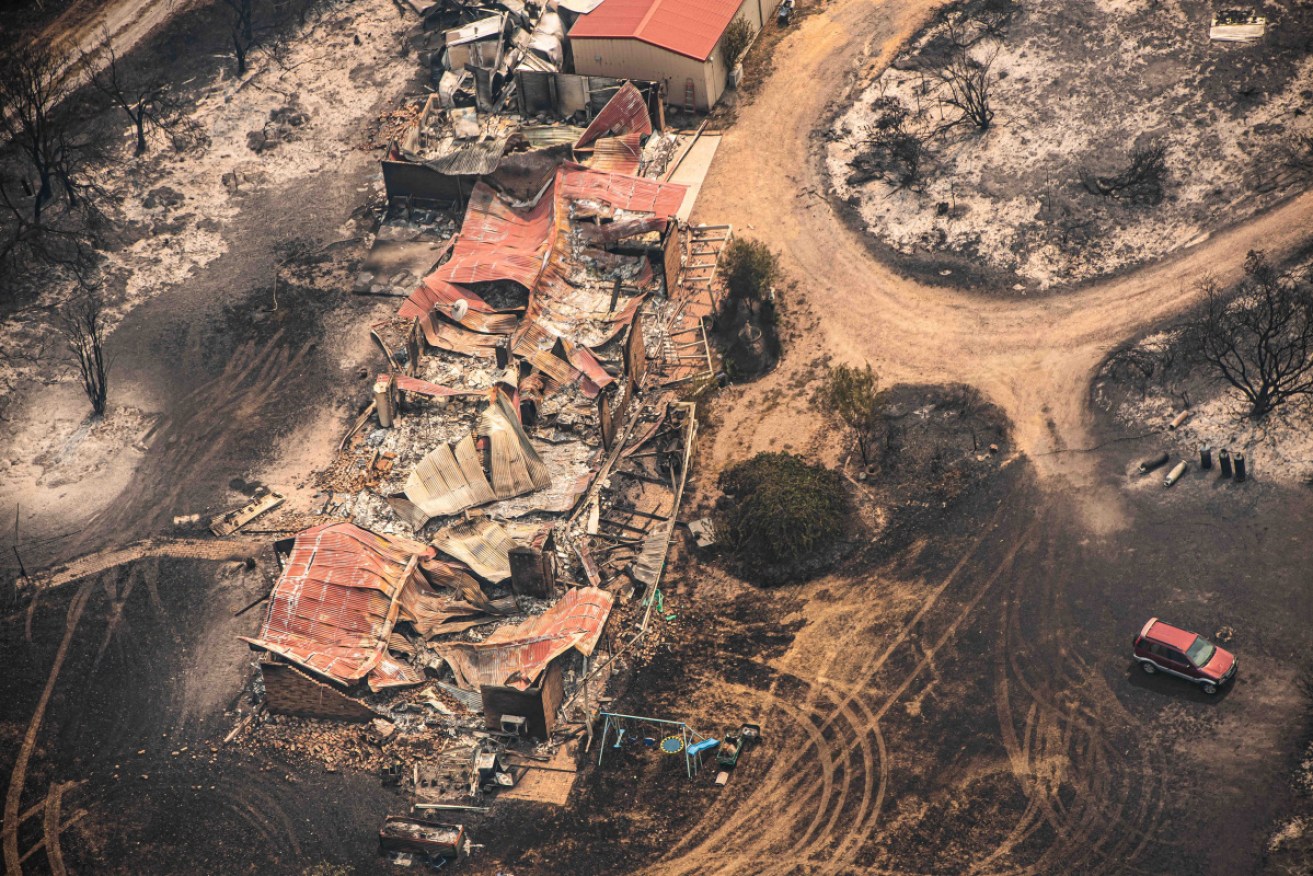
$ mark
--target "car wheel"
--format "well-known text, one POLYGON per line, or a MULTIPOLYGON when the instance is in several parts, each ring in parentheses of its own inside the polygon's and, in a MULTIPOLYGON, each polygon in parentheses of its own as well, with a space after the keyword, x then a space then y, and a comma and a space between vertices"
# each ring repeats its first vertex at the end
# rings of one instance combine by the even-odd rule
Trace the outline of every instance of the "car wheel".
POLYGON ((1153 663, 1146 661, 1142 661, 1140 665, 1143 671, 1147 674, 1152 675, 1157 673, 1158 669, 1153 663))
POLYGON ((1217 693, 1218 689, 1217 685, 1211 682, 1206 682, 1201 685, 1201 688, 1206 695, 1213 695, 1217 693))

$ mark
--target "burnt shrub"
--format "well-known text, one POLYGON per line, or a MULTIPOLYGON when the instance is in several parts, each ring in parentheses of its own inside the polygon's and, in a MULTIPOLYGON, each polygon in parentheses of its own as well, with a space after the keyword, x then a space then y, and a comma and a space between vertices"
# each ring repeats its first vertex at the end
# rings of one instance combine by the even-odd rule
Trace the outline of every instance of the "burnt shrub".
POLYGON ((760 584, 779 584, 820 570, 844 536, 851 516, 849 499, 844 479, 836 472, 788 453, 761 453, 722 472, 719 483, 726 496, 726 518, 723 529, 726 544, 745 573, 760 584))

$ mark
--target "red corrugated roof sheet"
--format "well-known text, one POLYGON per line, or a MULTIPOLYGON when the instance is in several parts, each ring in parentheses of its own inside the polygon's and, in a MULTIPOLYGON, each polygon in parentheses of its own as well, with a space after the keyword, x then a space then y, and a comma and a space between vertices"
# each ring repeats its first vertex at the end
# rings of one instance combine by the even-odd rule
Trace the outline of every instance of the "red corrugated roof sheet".
POLYGON ((709 58, 741 5, 741 0, 605 0, 598 8, 580 17, 568 34, 572 40, 591 38, 634 39, 703 61, 709 58))
MULTIPOLYGON (((570 276, 581 269, 571 226, 583 224, 574 215, 614 218, 618 211, 650 216, 622 216, 611 224, 630 235, 656 229, 679 210, 687 187, 620 174, 598 171, 567 163, 558 169, 552 184, 531 209, 517 210, 482 182, 475 186, 459 238, 448 261, 429 276, 401 309, 401 316, 418 316, 430 344, 470 355, 492 355, 495 339, 431 317, 434 305, 464 298, 471 304, 466 322, 483 327, 492 320, 484 315, 487 304, 458 284, 494 280, 513 280, 531 291, 526 315, 513 334, 511 348, 518 355, 531 359, 536 352, 549 356, 558 337, 583 343, 598 343, 579 337, 581 328, 590 322, 603 324, 605 330, 592 333, 609 338, 636 312, 630 300, 617 314, 606 310, 610 297, 584 294, 570 276)), ((558 370, 542 369, 561 381, 577 378, 580 372, 562 359, 558 370)), ((585 252, 595 268, 616 257, 591 248, 585 252)), ((585 389, 591 391, 612 381, 604 372, 591 374, 585 389)), ((637 281, 645 284, 648 273, 645 262, 637 281)))
POLYGON ((632 82, 626 82, 598 114, 575 144, 575 149, 584 149, 600 138, 637 134, 636 140, 653 132, 651 118, 642 95, 632 82))
POLYGON ((626 174, 636 174, 640 168, 642 149, 640 142, 641 135, 635 132, 615 137, 604 137, 596 141, 592 159, 589 166, 595 170, 626 174))
POLYGON ((434 556, 434 548, 404 539, 380 536, 346 523, 315 526, 298 534, 288 563, 273 590, 267 615, 258 637, 244 639, 329 679, 348 684, 368 677, 371 688, 418 683, 424 678, 417 669, 386 658, 387 642, 398 619, 415 619, 414 611, 423 600, 419 558, 434 556))
POLYGON ((443 655, 451 667, 461 688, 476 690, 483 685, 509 685, 523 690, 530 686, 554 659, 572 648, 590 656, 596 646, 613 605, 613 597, 605 591, 592 587, 570 589, 559 601, 545 612, 520 624, 501 627, 480 643, 453 643, 443 649, 443 655))

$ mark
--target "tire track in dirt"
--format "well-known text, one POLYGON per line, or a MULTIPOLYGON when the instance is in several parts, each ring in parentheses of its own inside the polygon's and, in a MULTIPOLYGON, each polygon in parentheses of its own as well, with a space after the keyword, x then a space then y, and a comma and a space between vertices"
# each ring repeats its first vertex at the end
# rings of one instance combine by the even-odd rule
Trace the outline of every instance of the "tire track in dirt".
MULTIPOLYGON (((731 818, 717 826, 717 835, 688 850, 682 857, 661 862, 660 873, 788 873, 799 860, 809 861, 811 855, 821 855, 823 845, 852 837, 844 850, 845 857, 854 857, 870 837, 879 808, 864 813, 861 821, 848 824, 843 835, 823 834, 776 854, 774 834, 793 835, 781 825, 799 825, 802 813, 811 811, 817 795, 807 787, 806 751, 799 751, 772 766, 771 773, 731 818), (760 811, 772 811, 772 817, 747 824, 760 811)), ((871 705, 860 697, 918 626, 922 625, 935 602, 993 532, 995 525, 986 526, 950 574, 879 657, 867 663, 858 678, 843 679, 838 699, 821 726, 827 727, 841 721, 854 732, 836 736, 829 761, 852 758, 882 718, 955 635, 984 596, 1011 567, 1020 551, 1029 545, 1040 520, 1036 517, 961 607, 910 670, 903 673, 903 683, 871 705), (860 700, 865 720, 860 726, 853 720, 852 706, 860 700)), ((888 761, 885 757, 877 771, 885 780, 874 779, 874 796, 883 797, 887 789, 888 761)), ((843 867, 848 862, 831 859, 815 863, 843 867)), ((1007 507, 1006 502, 998 508, 993 525, 1007 507)), ((840 815, 844 807, 825 801, 840 815)), ((873 759, 869 763, 869 771, 875 771, 873 759)))
POLYGON ((148 533, 166 530, 185 497, 196 492, 215 468, 215 461, 234 453, 239 440, 256 440, 246 433, 280 396, 281 387, 296 376, 316 344, 309 340, 294 350, 285 343, 282 328, 261 344, 246 342, 226 361, 222 373, 171 406, 169 414, 160 420, 144 438, 150 447, 135 476, 112 506, 90 519, 84 537, 71 547, 72 551, 92 549, 122 534, 124 520, 133 521, 138 530, 148 533))
MULTIPOLYGON (((868 679, 877 674, 922 623, 944 594, 963 573, 977 553, 998 530, 1008 506, 1005 500, 999 504, 990 520, 969 543, 956 563, 924 600, 913 615, 901 625, 884 650, 862 663, 856 673, 856 677, 868 679)), ((674 844, 660 866, 667 867, 682 850, 703 847, 718 841, 719 836, 727 830, 737 829, 750 818, 748 805, 737 805, 725 822, 719 822, 713 817, 715 810, 674 844)), ((754 792, 753 798, 769 802, 785 779, 781 777, 795 768, 806 755, 804 750, 794 752, 781 763, 776 764, 767 778, 754 792)), ((786 670, 780 676, 802 685, 810 692, 807 704, 812 702, 819 687, 786 670)), ((837 688, 848 684, 848 679, 829 682, 825 687, 836 687, 840 698, 856 699, 856 691, 837 688)), ((836 720, 838 713, 833 710, 823 716, 819 728, 822 732, 836 720)), ((690 870, 661 870, 670 873, 697 872, 696 865, 690 870)), ((851 624, 845 624, 845 633, 853 628, 851 624)), ((884 792, 882 787, 878 792, 882 797, 884 792)), ((827 660, 825 667, 833 665, 827 660)))
POLYGON ((1085 860, 1094 855, 1100 863, 1089 872, 1136 872, 1132 865, 1146 847, 1159 821, 1151 802, 1159 792, 1154 772, 1139 769, 1133 773, 1110 738, 1131 728, 1128 722, 1114 727, 1106 708, 1095 711, 1088 703, 1093 673, 1079 654, 1059 651, 1059 643, 1026 635, 1024 630, 1053 630, 1071 627, 1060 600, 1071 559, 1059 557, 1052 542, 1037 577, 1036 594, 1022 580, 1000 613, 999 647, 995 655, 996 710, 1012 769, 1026 791, 1029 805, 1011 833, 983 863, 988 864, 1002 858, 1046 823, 1057 838, 1024 872, 1052 872, 1078 855, 1085 860), (1013 686, 1029 700, 1021 745, 1014 729, 1013 686), (1022 623, 1021 606, 1036 608, 1039 618, 1022 623), (1076 795, 1070 805, 1061 798, 1064 788, 1076 795), (1062 704, 1055 691, 1067 691, 1071 701, 1062 704), (1136 812, 1128 819, 1126 811, 1134 798, 1136 812), (1048 656, 1034 654, 1036 646, 1048 656))
POLYGON ((22 792, 26 783, 27 771, 46 712, 76 630, 93 588, 93 580, 87 580, 71 600, 67 613, 65 633, 56 652, 46 683, 36 705, 10 775, 3 816, 3 853, 6 873, 10 876, 21 876, 22 871, 18 849, 18 831, 22 792))

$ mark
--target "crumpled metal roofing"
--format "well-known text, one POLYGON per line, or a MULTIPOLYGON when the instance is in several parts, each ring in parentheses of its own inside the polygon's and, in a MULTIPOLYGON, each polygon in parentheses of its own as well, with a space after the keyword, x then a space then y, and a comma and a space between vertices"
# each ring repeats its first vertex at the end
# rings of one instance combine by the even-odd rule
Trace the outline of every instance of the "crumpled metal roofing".
POLYGON ((642 94, 632 82, 626 82, 597 115, 575 143, 575 149, 584 149, 601 138, 628 135, 637 135, 634 139, 635 143, 653 132, 651 118, 642 94))
POLYGON ((483 517, 444 528, 433 537, 432 542, 437 550, 462 562, 477 574, 492 583, 498 583, 511 576, 509 553, 517 544, 506 530, 490 518, 483 517))
POLYGON ((489 406, 480 415, 479 432, 488 437, 491 444, 491 479, 493 491, 498 498, 506 499, 551 486, 551 474, 523 430, 516 410, 507 394, 494 386, 489 406))
POLYGON ((391 378, 398 390, 419 394, 434 398, 443 398, 457 396, 482 395, 482 391, 474 390, 461 390, 432 383, 422 379, 401 374, 379 374, 378 381, 384 381, 391 378))
POLYGON ((441 653, 451 667, 460 687, 475 691, 485 685, 505 685, 523 689, 530 687, 552 661, 572 648, 585 655, 593 653, 613 606, 613 596, 595 587, 569 589, 559 601, 545 612, 517 625, 501 627, 479 643, 452 643, 442 648, 441 653))
POLYGON ((483 472, 473 435, 467 435, 453 447, 447 443, 440 444, 422 458, 410 475, 404 488, 405 496, 429 518, 454 515, 465 509, 495 501, 497 497, 483 472))
POLYGON ((393 507, 414 526, 421 526, 433 517, 450 516, 468 509, 551 486, 551 474, 523 430, 513 403, 505 389, 495 386, 489 390, 488 405, 481 414, 477 434, 487 437, 490 444, 490 475, 484 471, 481 453, 475 444, 475 434, 468 435, 455 445, 439 444, 423 457, 407 479, 403 493, 414 509, 393 507))
POLYGON ((636 174, 640 168, 642 150, 641 137, 637 132, 613 137, 597 139, 589 167, 595 170, 626 174, 636 174))
POLYGON ((319 675, 347 685, 368 677, 371 689, 423 681, 420 671, 387 658, 387 643, 398 620, 408 620, 423 625, 436 597, 428 593, 418 565, 421 558, 434 555, 431 547, 404 539, 377 535, 345 522, 313 527, 297 535, 288 564, 275 586, 259 636, 243 640, 279 655, 319 675))
POLYGON ((504 200, 486 183, 479 182, 472 191, 459 239, 453 248, 451 259, 431 275, 448 283, 461 284, 510 279, 531 290, 535 285, 550 246, 554 201, 551 197, 542 197, 533 207, 521 213, 504 200))
MULTIPOLYGON (((484 183, 475 186, 460 235, 453 246, 451 259, 429 275, 401 309, 403 317, 420 317, 427 340, 434 346, 470 355, 493 357, 497 341, 494 336, 467 331, 449 323, 430 319, 434 306, 465 298, 471 314, 492 312, 484 301, 458 284, 499 280, 515 281, 530 291, 529 309, 512 336, 512 350, 528 359, 536 351, 549 351, 559 337, 587 344, 594 339, 581 336, 581 327, 588 322, 602 323, 601 341, 613 336, 634 313, 628 306, 616 314, 609 312, 610 291, 582 289, 571 280, 590 269, 581 263, 572 237, 573 217, 577 210, 601 216, 648 213, 651 217, 625 216, 621 221, 642 218, 651 220, 639 226, 624 226, 623 231, 647 232, 677 213, 687 187, 594 170, 568 163, 559 167, 552 183, 532 206, 522 211, 509 204, 484 183)), ((577 372, 548 371, 560 382, 577 378, 577 372)), ((606 253, 594 249, 587 254, 600 265, 606 253)))

